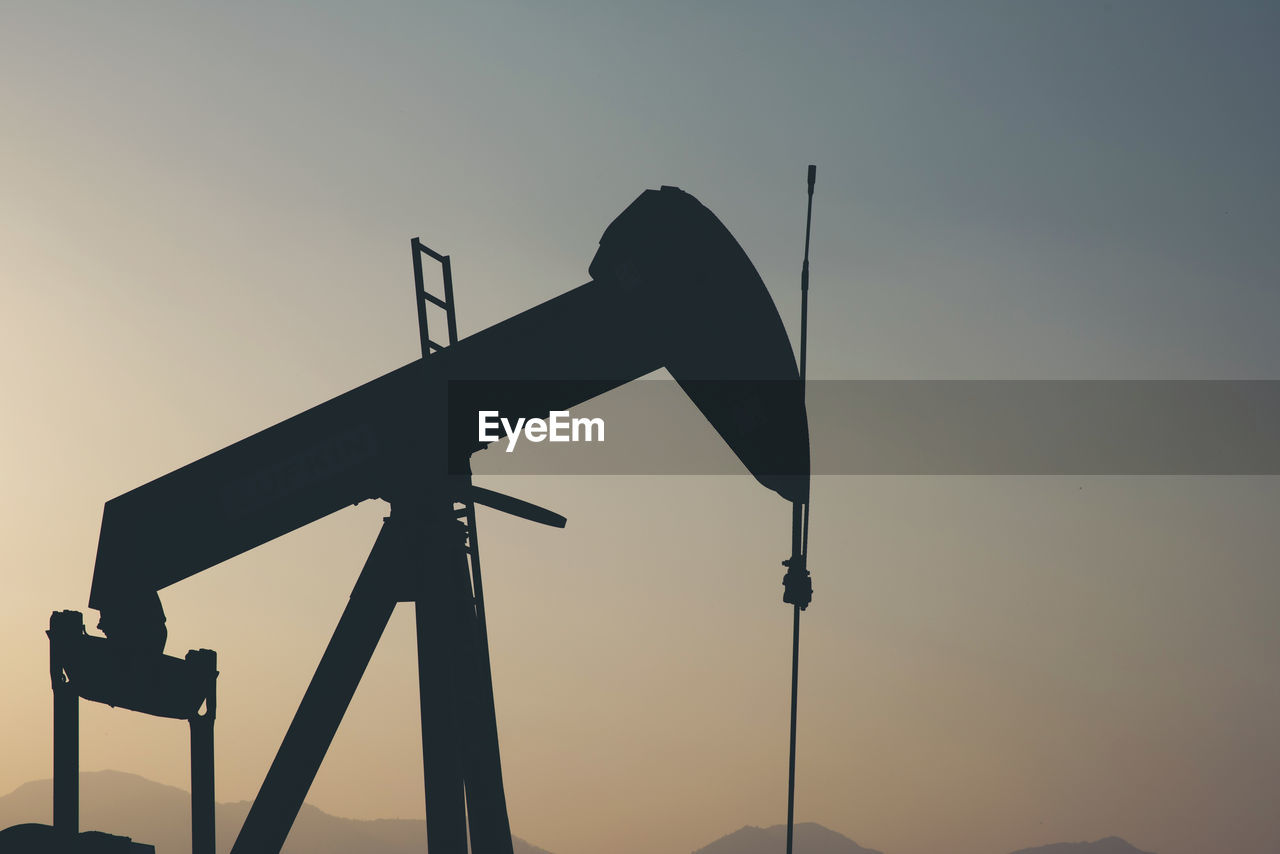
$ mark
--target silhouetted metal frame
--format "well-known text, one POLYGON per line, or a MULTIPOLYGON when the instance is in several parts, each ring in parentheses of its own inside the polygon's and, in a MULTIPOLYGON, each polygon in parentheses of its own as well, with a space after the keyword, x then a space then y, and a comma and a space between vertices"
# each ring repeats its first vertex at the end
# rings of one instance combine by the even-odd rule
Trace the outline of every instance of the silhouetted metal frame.
MULTIPOLYGON (((455 462, 484 446, 448 424, 447 385, 454 381, 505 379, 490 406, 517 416, 536 416, 575 405, 664 366, 760 483, 792 501, 808 497, 808 427, 792 381, 798 378, 789 340, 767 289, 742 248, 712 213, 678 187, 644 191, 604 232, 585 284, 468 337, 443 346, 426 335, 426 303, 452 310, 451 274, 446 257, 414 241, 415 280, 425 357, 113 499, 105 505, 89 605, 109 608, 167 586, 368 497, 386 499, 412 522, 424 487, 441 502, 423 510, 426 522, 452 512, 451 499, 465 497, 469 475, 439 465, 441 448, 455 462), (424 253, 443 263, 447 299, 430 296, 422 284, 421 257, 424 253), (570 369, 573 381, 533 394, 519 382, 563 377, 570 369), (769 414, 769 419, 741 419, 743 406, 769 414), (681 299, 683 311, 673 318, 662 306, 681 299), (652 326, 664 322, 669 335, 654 336, 652 326)), ((324 686, 319 671, 294 721, 298 737, 318 746, 317 767, 333 735, 327 720, 336 728, 396 601, 423 601, 401 589, 363 590, 358 582, 324 658, 334 649, 356 650, 346 667, 321 661, 350 684, 324 686)), ((469 711, 463 762, 465 809, 474 819, 485 813, 487 797, 504 813, 487 654, 487 639, 462 630, 456 635, 476 650, 459 683, 469 686, 457 701, 469 711)), ((452 569, 445 537, 388 576, 467 576, 452 569)), ((472 508, 467 514, 474 601, 457 610, 481 630, 485 622, 472 508)), ((264 781, 263 795, 300 806, 303 796, 284 783, 264 781)), ((270 852, 270 846, 242 846, 250 825, 236 842, 240 854, 270 852)), ((278 780, 314 779, 310 774, 277 776, 278 780)))
MULTIPOLYGON (((793 844, 798 697, 798 677, 801 610, 808 604, 793 604, 793 633, 790 708, 788 793, 786 837, 786 854, 792 854, 793 844)), ((816 166, 811 164, 807 173, 807 203, 805 241, 801 277, 801 332, 799 366, 799 378, 803 395, 807 372, 807 341, 809 274, 809 255, 813 197, 816 178, 816 166)), ((807 573, 807 543, 809 512, 809 501, 806 495, 806 501, 793 503, 792 538, 792 561, 798 560, 803 571, 807 573)))
POLYGON ((190 730, 191 812, 192 854, 216 854, 215 768, 214 729, 216 714, 216 691, 217 659, 215 651, 203 649, 190 651, 185 658, 190 665, 204 672, 208 687, 203 714, 198 712, 188 719, 190 730))
MULTIPOLYGON (((432 708, 426 685, 438 679, 445 663, 429 661, 448 645, 450 639, 434 638, 422 601, 416 608, 423 742, 424 778, 430 802, 433 776, 437 790, 443 788, 436 810, 449 812, 436 820, 446 825, 449 841, 443 850, 453 850, 459 824, 468 826, 474 852, 511 852, 512 842, 501 767, 476 520, 475 502, 468 497, 457 502, 463 508, 454 516, 463 520, 465 527, 465 559, 470 577, 469 597, 475 624, 456 627, 454 640, 473 647, 454 657, 454 663, 471 662, 462 673, 468 683, 461 696, 471 700, 462 720, 452 721, 453 732, 466 734, 463 781, 460 792, 451 774, 437 774, 430 769, 429 754, 446 767, 459 762, 459 756, 439 745, 428 745, 432 727, 449 725, 432 708)), ((444 310, 449 347, 458 342, 457 317, 450 256, 436 252, 415 238, 411 241, 422 357, 426 359, 438 346, 431 340, 426 305, 428 301, 444 310), (443 301, 426 291, 421 259, 423 253, 440 263, 444 296, 443 301)), ((465 479, 465 493, 473 491, 469 474, 465 479)))
MULTIPOLYGON (((65 840, 75 839, 79 833, 79 701, 82 693, 68 670, 78 658, 76 645, 96 644, 100 650, 113 642, 86 634, 82 613, 75 611, 52 612, 47 634, 50 640, 50 669, 54 707, 53 735, 54 739, 53 810, 55 832, 65 840)), ((202 715, 198 709, 187 717, 190 728, 192 854, 216 854, 214 724, 216 713, 217 658, 215 651, 202 649, 188 651, 184 663, 165 657, 176 667, 181 665, 201 691, 197 701, 205 710, 202 715)), ((122 695, 111 702, 127 708, 137 702, 122 695)))
POLYGON ((53 695, 53 821, 55 831, 66 838, 76 836, 79 831, 79 696, 71 685, 63 667, 68 655, 67 646, 84 633, 83 617, 78 611, 62 611, 51 614, 48 636, 50 640, 50 667, 53 695))
POLYGON ((384 524, 364 568, 232 848, 232 854, 259 854, 280 851, 396 604, 397 598, 381 577, 399 565, 392 555, 395 530, 384 524))
MULTIPOLYGON (((425 486, 420 494, 395 500, 338 624, 233 847, 232 854, 256 854, 281 850, 397 602, 414 601, 428 851, 465 853, 468 841, 475 854, 511 854, 513 846, 503 786, 476 531, 474 502, 466 500, 459 515, 449 492, 469 489, 469 477, 442 489, 425 486)), ((420 339, 424 359, 445 347, 430 338, 426 303, 445 309, 449 346, 458 341, 450 260, 413 238, 412 250, 420 339), (445 295, 443 301, 426 291, 421 260, 423 253, 442 263, 445 295)))

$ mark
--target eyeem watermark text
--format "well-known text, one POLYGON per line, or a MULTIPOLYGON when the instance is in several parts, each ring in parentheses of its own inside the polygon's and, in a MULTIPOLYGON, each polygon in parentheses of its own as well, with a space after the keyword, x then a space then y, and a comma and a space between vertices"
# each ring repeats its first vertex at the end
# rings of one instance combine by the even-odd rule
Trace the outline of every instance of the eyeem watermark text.
POLYGON ((495 410, 480 410, 478 414, 478 437, 481 442, 495 442, 500 438, 497 431, 501 428, 507 435, 506 453, 512 452, 521 434, 531 442, 538 443, 543 441, 560 442, 604 442, 604 420, 600 418, 571 418, 569 411, 552 411, 549 418, 519 418, 513 423, 495 410))

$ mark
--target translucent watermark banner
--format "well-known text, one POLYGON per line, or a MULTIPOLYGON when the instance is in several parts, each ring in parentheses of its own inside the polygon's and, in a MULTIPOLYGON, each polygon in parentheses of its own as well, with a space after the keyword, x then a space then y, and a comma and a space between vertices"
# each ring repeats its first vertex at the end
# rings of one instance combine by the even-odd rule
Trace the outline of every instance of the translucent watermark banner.
MULTIPOLYGON (((1159 381, 858 381, 810 381, 805 391, 810 443, 809 463, 813 475, 1280 475, 1280 380, 1159 381)), ((803 474, 803 454, 796 454, 794 434, 772 428, 795 399, 795 383, 704 383, 694 397, 704 400, 721 392, 731 403, 717 413, 720 425, 714 426, 679 384, 668 379, 632 382, 601 394, 608 381, 450 383, 450 445, 473 442, 472 470, 478 474, 661 474, 714 475, 747 473, 741 461, 717 429, 729 421, 752 426, 754 443, 776 442, 775 474, 803 474), (492 419, 505 416, 513 429, 518 417, 527 419, 515 444, 492 419), (483 411, 490 412, 490 443, 479 441, 483 411), (556 418, 559 436, 590 435, 590 440, 550 439, 556 418), (531 417, 544 420, 531 434, 527 431, 531 417)))

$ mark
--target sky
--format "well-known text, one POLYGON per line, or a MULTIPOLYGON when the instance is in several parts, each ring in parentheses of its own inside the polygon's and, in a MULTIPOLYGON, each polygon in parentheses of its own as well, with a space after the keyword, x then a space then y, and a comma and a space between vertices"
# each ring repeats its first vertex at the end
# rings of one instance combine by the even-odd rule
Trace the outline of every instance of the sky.
MULTIPOLYGON (((818 164, 812 244, 810 376, 827 379, 1280 379, 1280 273, 1276 6, 1135 2, 590 4, 228 3, 5 4, 0 32, 0 713, 0 792, 51 774, 51 725, 45 630, 50 610, 85 607, 104 501, 418 357, 408 239, 451 253, 464 336, 582 283, 602 230, 643 189, 679 185, 716 212, 751 256, 796 337, 807 164, 818 164)), ((810 566, 817 591, 802 628, 797 820, 819 822, 885 854, 996 854, 1025 846, 1114 835, 1159 854, 1274 852, 1280 844, 1280 688, 1275 477, 826 477, 814 481, 810 566)), ((489 476, 482 482, 566 514, 563 532, 482 511, 480 522, 503 770, 514 833, 556 853, 691 851, 743 825, 785 821, 790 620, 779 585, 790 509, 747 476, 489 476)), ((218 800, 252 800, 387 510, 367 501, 164 590, 171 654, 203 646, 219 650, 218 800)), ((412 612, 398 609, 308 798, 323 810, 355 818, 423 816, 412 612)), ((114 768, 185 786, 186 726, 82 703, 82 768, 114 768)))

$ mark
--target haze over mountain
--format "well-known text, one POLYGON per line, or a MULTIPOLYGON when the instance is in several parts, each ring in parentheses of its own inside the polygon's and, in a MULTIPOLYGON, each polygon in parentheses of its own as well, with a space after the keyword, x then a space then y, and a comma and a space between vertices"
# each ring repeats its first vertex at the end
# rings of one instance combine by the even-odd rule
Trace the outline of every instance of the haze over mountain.
MULTIPOLYGON (((188 791, 124 772, 107 770, 80 773, 81 828, 104 831, 154 845, 158 854, 190 854, 190 803, 188 791)), ((304 805, 281 854, 421 854, 425 849, 426 834, 424 821, 403 819, 357 820, 332 816, 312 806, 304 805)), ((51 823, 52 780, 28 782, 0 798, 0 829, 25 822, 51 823)), ((785 849, 785 825, 766 827, 746 826, 695 850, 692 854, 777 854, 785 849)), ((881 854, 817 823, 807 822, 795 825, 794 848, 796 854, 881 854)), ((1092 842, 1062 843, 1022 849, 1011 854, 1150 854, 1115 836, 1092 842)), ((217 851, 221 854, 228 852, 249 809, 248 801, 217 804, 217 851)), ((514 854, 551 854, 545 850, 515 837, 514 854)))
MULTIPOLYGON (((785 851, 785 824, 765 827, 746 826, 697 850, 692 854, 778 854, 785 851)), ((816 823, 796 823, 793 842, 795 854, 883 854, 879 851, 863 847, 847 837, 816 823)), ((1108 837, 1094 842, 1059 843, 1021 849, 1011 854, 1153 854, 1135 847, 1119 837, 1108 837)))
MULTIPOLYGON (((786 825, 766 827, 746 826, 697 850, 693 854, 776 854, 785 850, 786 825)), ((794 850, 800 854, 883 854, 878 851, 862 847, 841 834, 830 830, 817 823, 806 822, 795 824, 793 839, 794 850)))
MULTIPOLYGON (((107 770, 81 773, 81 829, 104 831, 154 845, 158 854, 190 854, 190 797, 188 791, 127 773, 107 770)), ((281 854, 420 854, 425 850, 426 834, 424 821, 395 819, 357 820, 336 817, 304 804, 281 854)), ((51 822, 52 780, 42 780, 27 783, 0 799, 0 828, 26 822, 51 822)), ((216 809, 217 847, 219 854, 229 851, 250 807, 248 801, 218 804, 216 809)), ((517 838, 514 845, 514 854, 546 854, 550 853, 517 838)))
POLYGON ((1137 848, 1121 838, 1112 836, 1092 842, 1058 843, 1038 847, 1021 849, 1011 854, 1153 854, 1137 848))

